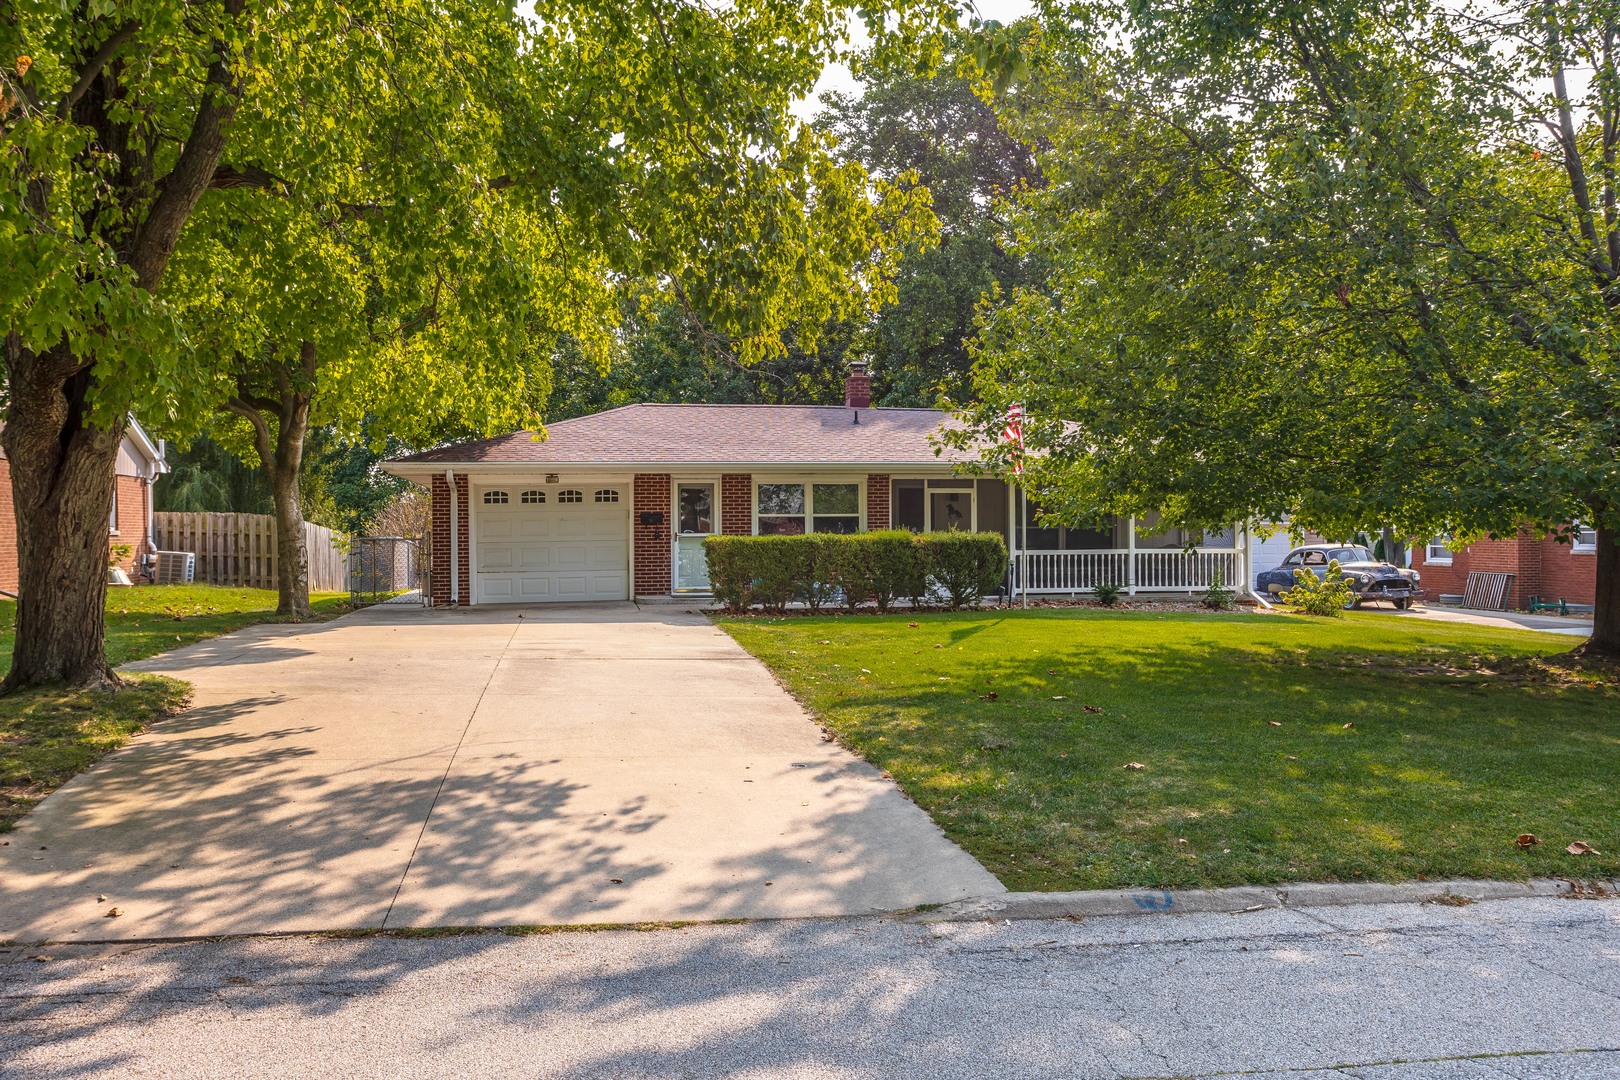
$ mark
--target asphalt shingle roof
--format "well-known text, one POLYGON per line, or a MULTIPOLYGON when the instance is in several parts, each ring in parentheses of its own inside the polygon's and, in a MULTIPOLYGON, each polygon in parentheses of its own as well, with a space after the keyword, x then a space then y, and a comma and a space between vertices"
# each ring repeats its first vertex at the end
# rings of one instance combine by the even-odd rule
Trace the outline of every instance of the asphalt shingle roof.
POLYGON ((954 422, 940 410, 813 406, 676 404, 633 404, 548 425, 546 440, 537 442, 529 431, 442 447, 394 460, 396 464, 694 464, 936 464, 967 460, 969 455, 949 450, 937 455, 931 438, 954 422))

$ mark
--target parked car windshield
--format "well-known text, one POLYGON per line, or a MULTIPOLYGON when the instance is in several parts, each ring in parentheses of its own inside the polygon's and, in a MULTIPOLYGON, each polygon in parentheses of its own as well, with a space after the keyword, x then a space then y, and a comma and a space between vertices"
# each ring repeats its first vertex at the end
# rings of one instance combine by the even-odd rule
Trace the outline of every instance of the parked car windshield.
POLYGON ((1330 549, 1329 558, 1344 563, 1367 562, 1374 561, 1368 548, 1356 546, 1330 549))

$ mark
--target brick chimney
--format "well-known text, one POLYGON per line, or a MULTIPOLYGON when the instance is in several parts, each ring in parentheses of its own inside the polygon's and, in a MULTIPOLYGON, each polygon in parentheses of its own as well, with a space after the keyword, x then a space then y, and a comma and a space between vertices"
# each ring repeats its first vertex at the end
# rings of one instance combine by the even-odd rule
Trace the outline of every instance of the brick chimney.
POLYGON ((850 370, 845 381, 845 406, 854 409, 871 408, 871 378, 867 372, 866 361, 856 360, 850 362, 850 370))

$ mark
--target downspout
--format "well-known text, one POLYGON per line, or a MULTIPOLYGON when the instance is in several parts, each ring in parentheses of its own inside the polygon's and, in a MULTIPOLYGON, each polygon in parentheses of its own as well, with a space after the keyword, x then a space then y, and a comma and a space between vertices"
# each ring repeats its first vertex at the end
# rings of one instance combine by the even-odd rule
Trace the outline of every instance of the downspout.
POLYGON ((1242 529, 1243 551, 1242 563, 1245 580, 1245 591, 1257 604, 1261 610, 1270 611, 1274 606, 1267 598, 1262 596, 1255 588, 1255 577, 1253 571, 1252 537, 1247 522, 1242 529))
POLYGON ((455 475, 453 469, 446 469, 446 478, 449 494, 449 519, 450 577, 449 604, 455 606, 459 604, 459 529, 458 514, 459 504, 455 475))

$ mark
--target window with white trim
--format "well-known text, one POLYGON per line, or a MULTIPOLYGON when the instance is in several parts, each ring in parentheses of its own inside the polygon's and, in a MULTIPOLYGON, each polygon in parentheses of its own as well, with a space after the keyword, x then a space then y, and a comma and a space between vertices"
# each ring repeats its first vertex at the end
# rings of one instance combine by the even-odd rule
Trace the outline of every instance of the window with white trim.
POLYGON ((546 501, 545 491, 537 489, 531 489, 523 492, 520 498, 521 503, 529 505, 544 504, 546 501))
POLYGON ((584 499, 583 493, 576 489, 565 489, 558 492, 557 498, 557 502, 563 504, 575 504, 582 503, 584 499))
POLYGON ((118 494, 115 486, 113 491, 108 523, 109 532, 114 533, 118 533, 118 494))
POLYGON ((1584 553, 1596 551, 1598 538, 1596 527, 1583 525, 1579 522, 1575 522, 1573 530, 1571 551, 1584 553))
POLYGON ((756 510, 759 535, 800 535, 807 532, 848 534, 860 531, 860 485, 856 483, 760 483, 756 489, 756 510))
POLYGON ((1431 539, 1426 546, 1425 557, 1426 562, 1432 564, 1449 564, 1453 563, 1454 551, 1450 546, 1451 538, 1445 534, 1431 539))
POLYGON ((507 492, 503 490, 490 490, 484 492, 482 496, 483 503, 491 505, 496 504, 505 504, 509 503, 509 496, 507 492))
POLYGON ((618 491, 614 489, 597 489, 594 494, 594 501, 599 504, 610 503, 618 503, 620 500, 620 495, 618 491))

